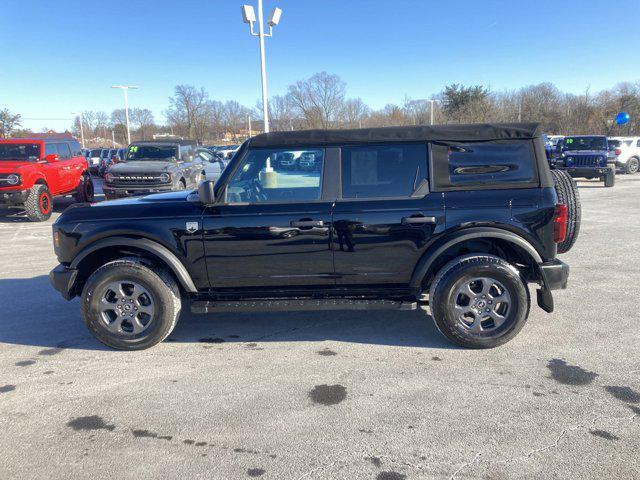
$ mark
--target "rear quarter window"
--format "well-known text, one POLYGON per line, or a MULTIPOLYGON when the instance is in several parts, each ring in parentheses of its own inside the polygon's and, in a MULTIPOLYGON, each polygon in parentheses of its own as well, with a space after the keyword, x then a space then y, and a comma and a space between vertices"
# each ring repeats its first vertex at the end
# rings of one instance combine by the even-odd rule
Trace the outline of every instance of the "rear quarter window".
POLYGON ((531 141, 496 141, 477 143, 460 143, 434 142, 431 146, 431 158, 434 175, 435 190, 480 189, 494 189, 518 187, 525 188, 534 187, 539 184, 536 163, 536 159, 531 141))

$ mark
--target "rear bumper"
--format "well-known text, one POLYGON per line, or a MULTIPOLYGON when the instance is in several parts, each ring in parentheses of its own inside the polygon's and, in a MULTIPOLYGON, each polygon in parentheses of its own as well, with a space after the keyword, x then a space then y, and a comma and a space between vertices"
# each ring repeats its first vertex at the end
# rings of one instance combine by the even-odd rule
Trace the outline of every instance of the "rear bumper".
POLYGON ((78 270, 67 267, 65 265, 59 264, 49 274, 49 279, 52 286, 67 300, 69 300, 75 296, 72 292, 73 288, 78 272, 78 270))
POLYGON ((16 190, 4 191, 0 190, 0 205, 9 206, 18 204, 22 204, 26 201, 29 191, 30 190, 16 190))

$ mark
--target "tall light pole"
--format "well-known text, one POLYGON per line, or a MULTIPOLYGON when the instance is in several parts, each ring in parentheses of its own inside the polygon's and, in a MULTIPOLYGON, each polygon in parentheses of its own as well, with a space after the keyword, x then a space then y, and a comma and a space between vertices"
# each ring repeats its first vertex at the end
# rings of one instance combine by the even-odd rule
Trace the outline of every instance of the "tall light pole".
POLYGON ((428 101, 430 104, 430 125, 433 125, 434 123, 434 105, 437 100, 433 99, 429 99, 428 101))
MULTIPOLYGON (((81 141, 82 147, 84 150, 85 146, 85 142, 83 128, 83 116, 81 111, 77 114, 79 117, 80 130, 81 136, 81 141)), ((76 114, 72 112, 71 114, 73 115, 76 114)))
POLYGON ((282 10, 278 8, 274 8, 267 21, 269 28, 269 34, 264 33, 263 8, 263 0, 258 0, 258 33, 254 33, 254 24, 257 20, 253 6, 247 5, 242 6, 243 21, 250 25, 250 34, 259 38, 261 69, 262 94, 264 129, 265 133, 269 132, 268 103, 267 88, 266 67, 264 38, 272 36, 273 27, 279 23, 282 14, 282 10))
POLYGON ((122 89, 124 93, 125 107, 126 131, 127 129, 127 143, 129 144, 131 143, 130 130, 130 126, 128 110, 128 89, 138 89, 138 86, 122 85, 114 85, 110 87, 112 88, 122 89))

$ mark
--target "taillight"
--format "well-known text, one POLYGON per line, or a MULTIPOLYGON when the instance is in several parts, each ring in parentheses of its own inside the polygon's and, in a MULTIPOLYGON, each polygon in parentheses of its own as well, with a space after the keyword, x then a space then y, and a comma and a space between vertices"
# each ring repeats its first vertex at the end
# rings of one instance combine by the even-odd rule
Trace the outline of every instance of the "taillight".
POLYGON ((556 204, 554 211, 553 221, 554 229, 554 242, 559 243, 563 242, 566 238, 567 231, 568 213, 567 204, 556 204))
POLYGON ((621 156, 622 150, 620 148, 616 148, 614 151, 615 155, 619 156, 620 154, 621 156))

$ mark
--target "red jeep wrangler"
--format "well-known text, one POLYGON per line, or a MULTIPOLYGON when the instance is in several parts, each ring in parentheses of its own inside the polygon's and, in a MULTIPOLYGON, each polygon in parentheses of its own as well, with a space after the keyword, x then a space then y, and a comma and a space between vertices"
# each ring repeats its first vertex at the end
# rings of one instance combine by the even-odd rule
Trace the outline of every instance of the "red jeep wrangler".
POLYGON ((86 159, 82 154, 79 143, 71 136, 50 136, 41 138, 12 139, 0 140, 0 207, 23 208, 31 221, 44 221, 51 217, 52 209, 52 196, 74 195, 77 202, 93 202, 94 190, 86 159))

